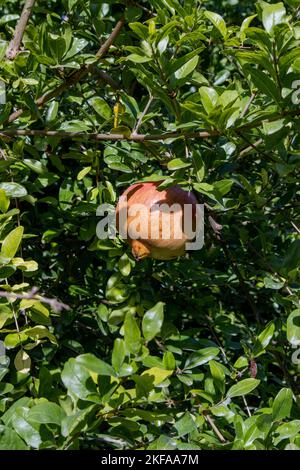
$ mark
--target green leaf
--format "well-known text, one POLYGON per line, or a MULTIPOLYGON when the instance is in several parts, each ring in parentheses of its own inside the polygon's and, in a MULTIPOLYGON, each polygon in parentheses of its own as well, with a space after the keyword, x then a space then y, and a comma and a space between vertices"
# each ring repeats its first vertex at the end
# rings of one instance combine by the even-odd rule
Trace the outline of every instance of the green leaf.
MULTIPOLYGON (((166 66, 166 70, 165 72, 167 75, 169 77, 176 74, 176 72, 186 65, 189 62, 203 50, 203 46, 202 46, 195 49, 181 57, 180 58, 171 60, 169 64, 166 66)), ((197 64, 196 64, 194 68, 195 68, 197 64)), ((198 59, 197 62, 198 64, 198 59)), ((193 66, 193 61, 192 64, 193 66)))
POLYGON ((213 360, 212 359, 209 363, 210 371, 213 378, 215 384, 219 391, 223 394, 225 391, 225 374, 223 369, 221 365, 217 362, 213 360))
POLYGON ((134 171, 131 168, 123 163, 119 162, 111 162, 113 163, 109 163, 108 166, 109 168, 115 170, 126 173, 131 173, 134 171))
POLYGON ((275 330, 275 324, 274 322, 270 322, 266 327, 260 334, 256 340, 253 349, 252 353, 254 357, 256 357, 262 353, 268 345, 273 337, 275 330))
POLYGON ((99 97, 93 97, 89 99, 89 103, 96 112, 96 113, 102 117, 107 120, 111 118, 112 114, 112 109, 104 99, 99 97))
POLYGON ((29 372, 31 367, 31 361, 30 357, 25 350, 20 349, 17 354, 14 360, 14 365, 17 371, 25 374, 29 372))
POLYGON ((296 346, 300 345, 300 309, 295 309, 289 316, 287 320, 287 338, 290 344, 294 346, 296 346))
POLYGON ((144 63, 154 60, 150 57, 148 57, 145 55, 141 56, 137 54, 131 54, 127 56, 126 59, 131 61, 135 63, 144 63))
POLYGON ((198 428, 197 427, 194 420, 189 412, 186 412, 174 425, 174 426, 177 431, 178 438, 186 435, 196 430, 198 428))
POLYGON ((218 14, 214 12, 209 11, 205 11, 205 17, 210 20, 223 37, 224 38, 228 37, 227 36, 227 29, 226 24, 223 18, 218 14))
POLYGON ((144 40, 148 39, 148 33, 149 35, 148 29, 146 26, 141 23, 137 22, 132 22, 134 23, 129 23, 128 27, 129 26, 131 30, 135 32, 139 38, 144 40))
POLYGON ((284 22, 286 22, 286 10, 284 4, 281 2, 279 3, 269 5, 265 3, 263 4, 262 17, 262 21, 266 31, 269 33, 273 32, 274 25, 275 26, 284 22))
POLYGON ((4 189, 0 189, 0 209, 2 213, 6 213, 9 207, 10 203, 10 201, 6 194, 6 192, 4 189))
POLYGON ((13 333, 6 335, 5 339, 4 340, 4 345, 6 349, 12 349, 20 345, 20 344, 28 339, 28 336, 23 332, 19 332, 21 333, 13 333))
POLYGON ((115 338, 114 345, 112 353, 112 365, 114 369, 118 372, 119 372, 124 362, 126 354, 126 350, 124 340, 119 338, 115 338))
POLYGON ((284 285, 284 281, 281 281, 273 277, 268 276, 263 279, 265 287, 269 289, 277 290, 281 289, 284 285))
POLYGON ((3 451, 28 450, 28 448, 26 444, 12 428, 0 425, 0 450, 3 451))
POLYGON ((252 391, 259 385, 260 381, 260 380, 252 378, 248 378, 240 381, 229 389, 226 396, 229 398, 231 398, 246 395, 250 393, 252 391))
POLYGON ((86 39, 82 38, 73 37, 71 48, 67 51, 63 58, 64 63, 68 60, 73 57, 81 51, 88 45, 88 41, 86 39))
POLYGON ((6 306, 8 305, 0 304, 0 329, 2 328, 7 321, 8 320, 13 318, 13 312, 10 307, 6 306))
POLYGON ((57 344, 57 341, 54 335, 44 326, 39 325, 34 327, 23 330, 23 333, 27 335, 29 337, 35 340, 43 339, 44 338, 48 338, 52 344, 57 344))
POLYGON ((87 353, 76 357, 76 363, 80 365, 81 366, 83 366, 91 372, 104 376, 115 376, 115 374, 113 368, 108 364, 94 355, 89 353, 87 353))
POLYGON ((253 15, 244 19, 242 24, 241 26, 240 33, 240 37, 243 42, 246 38, 246 31, 249 27, 254 18, 258 17, 257 16, 256 14, 254 15, 253 15))
POLYGON ((66 388, 75 396, 81 399, 86 399, 91 394, 96 392, 96 386, 92 380, 89 372, 85 366, 79 363, 74 358, 70 358, 65 364, 61 374, 61 379, 66 388))
POLYGON ((28 158, 24 158, 23 161, 23 163, 33 171, 38 174, 43 174, 47 172, 47 169, 45 165, 41 162, 37 160, 28 158))
POLYGON ((15 411, 12 417, 12 423, 13 427, 20 437, 25 441, 27 445, 32 447, 37 450, 42 442, 40 434, 36 427, 29 422, 28 418, 29 412, 29 408, 19 407, 15 411))
POLYGON ((192 155, 194 167, 195 169, 197 181, 200 183, 204 179, 205 173, 205 165, 201 156, 200 152, 193 151, 192 155))
POLYGON ((90 166, 83 168, 77 175, 77 180, 80 181, 91 171, 92 167, 90 166))
POLYGON ((175 358, 172 352, 168 351, 167 350, 164 354, 163 359, 163 366, 168 370, 175 370, 176 366, 176 363, 175 358))
POLYGON ((21 243, 24 230, 24 227, 20 226, 10 232, 5 238, 2 243, 1 251, 1 255, 7 258, 12 259, 15 255, 19 248, 20 244, 21 243))
POLYGON ((185 161, 179 158, 177 158, 168 162, 167 167, 168 169, 172 171, 184 168, 191 166, 191 163, 185 161))
POLYGON ((140 330, 138 324, 136 320, 132 314, 128 312, 126 315, 124 323, 124 338, 125 344, 127 351, 133 354, 138 354, 140 350, 141 346, 141 335, 140 330))
POLYGON ((144 314, 142 322, 142 329, 144 337, 148 341, 152 340, 161 330, 164 318, 164 303, 159 302, 144 314))
POLYGON ((274 445, 277 446, 282 440, 287 439, 291 439, 299 435, 300 431, 300 420, 293 420, 293 421, 286 423, 283 424, 277 427, 276 432, 276 436, 274 440, 274 445))
POLYGON ((56 424, 60 426, 63 419, 66 415, 64 411, 60 406, 55 403, 47 402, 42 402, 44 403, 39 403, 31 408, 28 414, 28 421, 43 424, 56 424))
POLYGON ((285 419, 290 417, 291 410, 293 401, 293 394, 290 388, 282 388, 275 398, 274 401, 272 409, 272 417, 274 421, 285 419))
POLYGON ((152 441, 148 447, 148 450, 157 450, 162 451, 167 450, 171 450, 175 451, 178 447, 177 440, 174 439, 164 434, 159 436, 159 438, 152 441))
POLYGON ((219 348, 212 347, 208 347, 200 350, 191 354, 186 361, 184 368, 185 369, 191 369, 195 367, 197 367, 206 363, 215 358, 219 353, 219 348))
POLYGON ((130 260, 127 254, 125 252, 120 259, 119 258, 118 267, 122 275, 126 277, 130 275, 131 269, 131 265, 130 260))
POLYGON ((221 180, 214 183, 214 191, 216 191, 217 195, 217 196, 222 197, 226 195, 230 191, 233 184, 233 180, 227 179, 225 180, 221 180))
POLYGON ((62 421, 61 431, 63 437, 68 438, 79 432, 80 434, 84 430, 87 425, 87 420, 95 414, 96 409, 97 409, 95 405, 92 405, 84 409, 76 411, 75 413, 65 417, 62 421))
POLYGON ((199 58, 197 55, 189 60, 183 65, 178 69, 175 72, 175 77, 178 79, 182 79, 186 77, 194 71, 194 70, 197 66, 199 59, 199 58))
POLYGON ((199 89, 200 97, 201 95, 201 100, 207 114, 210 114, 214 109, 217 106, 219 97, 217 92, 212 88, 204 86, 199 89))
POLYGON ((263 93, 268 96, 278 104, 281 100, 280 92, 275 82, 264 72, 258 69, 254 69, 254 68, 249 66, 245 66, 245 70, 250 73, 252 81, 257 88, 263 93))
POLYGON ((0 183, 0 189, 1 189, 5 190, 7 197, 13 198, 17 198, 26 196, 27 195, 27 191, 23 186, 18 183, 10 182, 2 182, 4 183, 0 183))

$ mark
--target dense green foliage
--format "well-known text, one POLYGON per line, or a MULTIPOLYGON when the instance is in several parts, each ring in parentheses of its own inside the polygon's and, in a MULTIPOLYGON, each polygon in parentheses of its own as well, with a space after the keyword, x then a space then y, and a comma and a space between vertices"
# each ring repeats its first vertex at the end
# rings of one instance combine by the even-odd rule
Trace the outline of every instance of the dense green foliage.
POLYGON ((300 142, 299 81, 300 63, 300 0, 275 2, 171 0, 132 1, 52 0, 36 2, 25 32, 21 49, 13 61, 4 57, 23 4, 15 0, 0 1, 0 78, 6 87, 6 101, 0 108, 0 237, 1 241, 0 356, 0 449, 177 449, 300 449, 299 349, 300 345, 300 231, 299 206, 300 142), (98 240, 96 208, 103 202, 114 204, 124 187, 143 178, 164 180, 162 188, 176 183, 193 190, 206 205, 205 248, 172 262, 145 260, 137 264, 123 240, 98 240), (125 23, 107 54, 97 62, 95 54, 124 14, 125 23), (21 130, 73 131, 87 133, 79 137, 17 134, 21 130), (164 140, 133 141, 128 138, 138 125, 138 134, 177 133, 164 140), (68 87, 38 107, 35 101, 45 93, 55 89, 66 80, 68 87), (88 133, 123 134, 119 140, 93 140, 88 133), (85 64, 91 64, 88 74, 71 84, 70 76, 85 64), (71 308, 58 310, 37 295, 64 302, 71 308), (24 109, 17 119, 7 119, 16 109, 24 109), (5 297, 5 292, 21 294, 32 298, 5 297), (208 131, 201 138, 190 135, 197 131, 208 131))

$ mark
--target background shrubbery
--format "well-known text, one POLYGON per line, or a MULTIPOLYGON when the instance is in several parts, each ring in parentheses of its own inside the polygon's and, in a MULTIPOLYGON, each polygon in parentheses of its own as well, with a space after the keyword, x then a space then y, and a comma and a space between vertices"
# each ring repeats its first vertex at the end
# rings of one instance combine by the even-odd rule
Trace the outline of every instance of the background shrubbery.
POLYGON ((287 0, 283 3, 235 1, 158 0, 131 2, 73 0, 36 2, 23 38, 21 50, 13 61, 4 56, 23 6, 21 1, 0 1, 0 78, 6 87, 6 102, 0 106, 0 209, 1 267, 0 338, 4 343, 0 350, 0 449, 121 449, 300 449, 299 370, 300 324, 299 289, 300 239, 299 197, 300 141, 299 81, 300 64, 300 0, 287 0), (205 248, 173 262, 144 261, 136 264, 123 241, 99 241, 96 236, 96 208, 103 202, 114 204, 121 191, 131 183, 146 177, 164 179, 165 187, 176 183, 193 190, 206 205, 205 248), (98 62, 94 56, 124 15, 125 21, 108 52, 98 62), (152 140, 137 142, 125 139, 134 131, 154 136, 152 140), (107 134, 123 134, 119 140, 92 140, 90 133, 107 134), (155 134, 176 133, 165 140, 155 139, 155 134), (57 131, 57 136, 41 135, 38 130, 57 131), (46 299, 56 299, 71 307, 66 309, 46 299), (208 135, 192 138, 195 131, 208 131, 208 135), (78 77, 87 63, 90 72, 78 77), (85 133, 73 138, 63 132, 85 133), (5 297, 13 293, 30 298, 5 297))

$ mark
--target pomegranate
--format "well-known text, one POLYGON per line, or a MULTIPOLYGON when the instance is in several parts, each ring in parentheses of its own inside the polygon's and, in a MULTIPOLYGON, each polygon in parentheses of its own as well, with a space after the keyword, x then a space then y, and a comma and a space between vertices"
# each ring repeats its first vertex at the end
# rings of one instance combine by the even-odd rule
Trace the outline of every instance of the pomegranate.
POLYGON ((169 260, 183 255, 186 250, 186 244, 190 239, 184 230, 186 226, 186 218, 191 225, 193 231, 195 226, 197 198, 190 192, 184 191, 180 186, 176 185, 160 191, 156 188, 162 183, 161 182, 153 182, 137 183, 130 186, 121 196, 118 202, 116 213, 117 228, 123 238, 126 239, 131 247, 133 256, 138 260, 148 257, 161 260, 169 260))

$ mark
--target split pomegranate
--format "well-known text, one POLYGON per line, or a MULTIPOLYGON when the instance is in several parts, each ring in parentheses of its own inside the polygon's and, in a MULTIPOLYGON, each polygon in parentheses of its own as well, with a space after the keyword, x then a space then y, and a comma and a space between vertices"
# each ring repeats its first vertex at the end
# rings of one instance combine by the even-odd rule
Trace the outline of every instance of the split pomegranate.
POLYGON ((186 250, 186 243, 191 240, 185 231, 185 218, 191 223, 194 231, 196 212, 196 208, 197 200, 193 193, 185 191, 178 185, 160 191, 156 188, 162 183, 161 182, 154 182, 136 183, 131 186, 123 193, 118 202, 116 213, 117 227, 122 237, 125 238, 131 247, 133 256, 138 260, 149 257, 162 260, 169 260, 183 255, 186 250))

